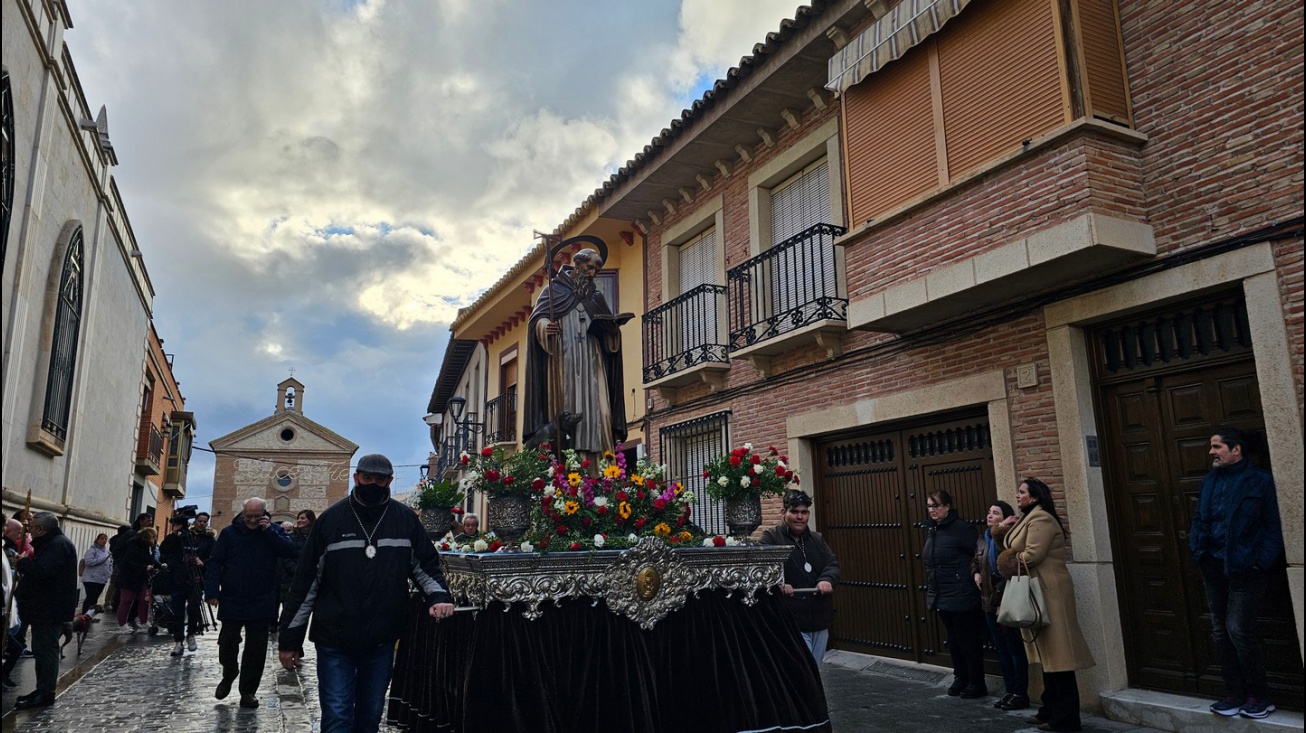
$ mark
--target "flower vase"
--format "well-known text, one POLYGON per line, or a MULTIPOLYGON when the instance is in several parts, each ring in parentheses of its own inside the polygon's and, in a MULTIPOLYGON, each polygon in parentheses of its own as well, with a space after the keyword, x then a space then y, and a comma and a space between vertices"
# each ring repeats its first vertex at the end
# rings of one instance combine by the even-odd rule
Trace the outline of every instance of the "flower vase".
POLYGON ((434 541, 438 541, 451 531, 453 520, 453 512, 451 507, 422 508, 420 517, 421 522, 429 537, 434 541))
POLYGON ((761 524, 762 520, 761 501, 759 497, 750 497, 741 499, 730 499, 725 502, 725 517, 727 526, 731 534, 742 538, 752 534, 761 524))
POLYGON ((487 504, 487 514, 488 526, 503 543, 511 545, 519 542, 531 525, 530 508, 530 497, 522 496, 489 497, 487 504))

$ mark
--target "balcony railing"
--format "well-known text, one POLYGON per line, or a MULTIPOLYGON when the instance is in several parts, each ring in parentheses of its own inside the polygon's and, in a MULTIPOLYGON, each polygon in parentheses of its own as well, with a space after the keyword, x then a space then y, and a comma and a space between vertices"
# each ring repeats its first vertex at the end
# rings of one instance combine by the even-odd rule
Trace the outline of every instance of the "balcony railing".
POLYGON ((700 364, 729 362, 728 350, 721 327, 725 322, 727 287, 715 284, 703 284, 655 308, 643 316, 643 377, 646 384, 700 364))
POLYGON ((517 434, 516 428, 517 406, 517 388, 514 384, 503 394, 487 402, 485 410, 486 418, 487 444, 494 443, 515 442, 517 434))
POLYGON ((729 349, 735 351, 824 320, 846 320, 847 298, 841 295, 834 240, 846 232, 845 228, 829 224, 816 224, 728 271, 731 327, 729 349))
POLYGON ((471 412, 466 414, 462 423, 452 423, 447 427, 454 432, 442 441, 439 459, 437 466, 437 479, 443 476, 446 471, 461 469, 460 456, 462 452, 475 453, 478 449, 477 437, 482 431, 482 427, 478 420, 478 413, 471 412))
POLYGON ((149 476, 158 474, 162 466, 164 437, 156 425, 150 424, 148 432, 141 435, 139 440, 136 458, 137 472, 141 475, 149 476))

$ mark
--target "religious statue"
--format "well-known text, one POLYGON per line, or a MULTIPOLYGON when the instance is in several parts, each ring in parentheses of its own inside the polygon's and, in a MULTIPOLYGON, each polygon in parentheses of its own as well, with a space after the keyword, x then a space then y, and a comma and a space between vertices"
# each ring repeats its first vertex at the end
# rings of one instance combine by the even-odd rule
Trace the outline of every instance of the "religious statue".
POLYGON ((535 444, 547 442, 559 448, 572 448, 583 454, 600 455, 625 439, 627 431, 624 401, 620 326, 634 317, 630 314, 614 315, 601 292, 596 289, 594 280, 605 260, 595 249, 582 249, 573 256, 571 265, 560 269, 541 293, 530 315, 524 394, 524 435, 535 444))

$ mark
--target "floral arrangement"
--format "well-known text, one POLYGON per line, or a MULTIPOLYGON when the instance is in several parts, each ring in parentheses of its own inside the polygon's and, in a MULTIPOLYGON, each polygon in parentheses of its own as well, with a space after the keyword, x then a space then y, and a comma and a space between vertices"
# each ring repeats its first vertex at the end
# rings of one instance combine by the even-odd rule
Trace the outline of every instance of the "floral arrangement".
POLYGON ((417 508, 427 510, 448 508, 454 509, 456 514, 465 496, 457 482, 447 481, 436 481, 429 477, 425 477, 418 483, 411 499, 417 508))
MULTIPOLYGON (((500 448, 485 449, 477 456, 463 455, 463 462, 471 477, 471 485, 493 497, 528 495, 531 499, 532 526, 518 547, 508 548, 527 552, 584 551, 599 549, 622 549, 633 546, 644 536, 658 536, 673 544, 694 545, 703 534, 689 520, 696 497, 678 482, 666 480, 664 468, 642 460, 630 468, 621 452, 607 452, 594 464, 569 450, 556 460, 547 452, 551 449, 546 443, 540 452, 526 450, 505 458, 500 448)), ((494 552, 505 547, 496 540, 488 540, 484 549, 449 546, 452 551, 494 552)))
POLYGON ((745 443, 743 447, 734 449, 727 455, 713 460, 706 465, 703 475, 706 480, 705 492, 711 497, 722 500, 739 500, 782 494, 790 484, 798 484, 801 480, 788 466, 788 457, 780 454, 774 446, 768 448, 765 455, 753 451, 752 443, 745 443))
POLYGON ((543 488, 545 482, 551 475, 551 456, 546 452, 522 451, 509 455, 500 447, 485 447, 475 457, 464 451, 460 456, 460 461, 471 477, 470 487, 493 498, 512 496, 531 496, 543 488))

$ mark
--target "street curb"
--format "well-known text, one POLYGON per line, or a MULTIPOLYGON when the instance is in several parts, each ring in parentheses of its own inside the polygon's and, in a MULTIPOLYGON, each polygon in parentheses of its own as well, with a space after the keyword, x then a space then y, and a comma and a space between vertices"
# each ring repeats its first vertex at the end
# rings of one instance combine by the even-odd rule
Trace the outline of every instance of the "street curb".
MULTIPOLYGON (((78 662, 59 676, 56 686, 56 700, 71 686, 81 679, 105 659, 126 644, 123 636, 114 635, 106 639, 97 650, 78 662)), ((19 725, 26 722, 33 716, 41 712, 45 708, 37 708, 21 712, 15 708, 7 711, 0 720, 4 725, 5 730, 18 730, 19 725)))

